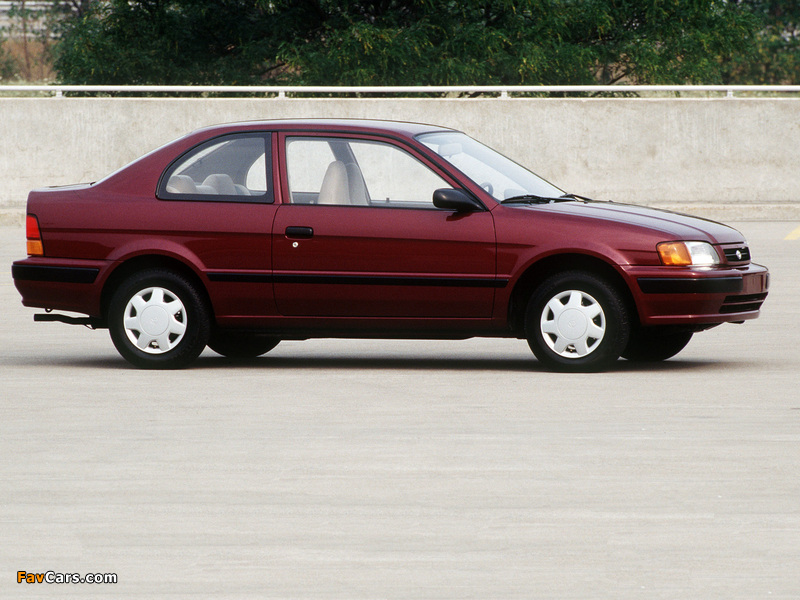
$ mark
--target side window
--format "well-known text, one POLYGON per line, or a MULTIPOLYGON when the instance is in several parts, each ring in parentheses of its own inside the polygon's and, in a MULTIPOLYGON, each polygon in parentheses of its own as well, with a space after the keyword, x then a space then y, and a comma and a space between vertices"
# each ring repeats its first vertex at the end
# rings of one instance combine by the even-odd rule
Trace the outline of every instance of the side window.
POLYGON ((161 178, 157 195, 161 199, 249 202, 273 202, 271 186, 271 167, 270 138, 268 134, 234 134, 210 140, 190 150, 170 166, 161 178))
POLYGON ((324 179, 329 166, 336 161, 330 146, 328 140, 316 138, 287 138, 286 157, 291 204, 310 204, 318 202, 324 179))
POLYGON ((437 189, 451 187, 447 182, 406 151, 387 143, 339 138, 296 138, 287 138, 286 155, 290 197, 292 203, 435 209, 432 202, 433 192, 437 189))

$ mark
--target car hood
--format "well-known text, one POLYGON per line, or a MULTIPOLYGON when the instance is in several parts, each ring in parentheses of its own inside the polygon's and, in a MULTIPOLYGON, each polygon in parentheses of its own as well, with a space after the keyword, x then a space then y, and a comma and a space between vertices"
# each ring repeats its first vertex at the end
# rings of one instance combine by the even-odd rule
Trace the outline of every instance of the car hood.
POLYGON ((744 239, 743 235, 732 227, 710 220, 680 213, 634 205, 598 201, 570 200, 546 204, 518 205, 508 205, 516 208, 553 214, 560 214, 591 219, 597 219, 636 226, 659 232, 672 239, 703 241, 720 244, 741 243, 744 239))

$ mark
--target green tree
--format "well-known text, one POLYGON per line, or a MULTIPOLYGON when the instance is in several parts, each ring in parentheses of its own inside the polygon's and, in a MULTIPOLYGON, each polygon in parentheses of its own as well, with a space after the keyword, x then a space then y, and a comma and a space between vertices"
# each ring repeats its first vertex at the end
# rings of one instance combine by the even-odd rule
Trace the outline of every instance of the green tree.
POLYGON ((95 2, 99 0, 40 0, 33 2, 26 0, 18 0, 6 4, 6 26, 0 33, 0 78, 27 81, 44 81, 52 78, 52 50, 55 44, 60 25, 65 16, 79 15, 82 11, 87 10, 90 2, 95 2))
POLYGON ((749 5, 720 0, 295 0, 114 0, 90 5, 85 12, 66 21, 55 65, 64 83, 143 84, 231 84, 272 83, 383 85, 644 83, 719 83, 729 71, 734 57, 747 54, 759 25, 749 5))
POLYGON ((271 61, 280 38, 280 15, 274 15, 269 3, 240 0, 111 0, 107 2, 91 4, 85 14, 64 22, 55 64, 62 82, 80 84, 249 84, 258 82, 268 75, 271 61))
POLYGON ((283 45, 282 54, 302 82, 320 84, 333 79, 348 84, 531 84, 652 83, 721 82, 723 59, 747 47, 755 32, 755 21, 748 10, 725 1, 667 0, 551 0, 459 2, 434 3, 424 0, 345 1, 319 4, 326 9, 322 26, 310 32, 303 42, 283 45))
POLYGON ((5 48, 5 40, 0 30, 0 82, 7 80, 12 78, 16 71, 13 59, 5 48))
POLYGON ((760 29, 751 51, 748 55, 734 57, 729 67, 729 80, 745 84, 800 84, 800 0, 743 0, 743 4, 748 6, 760 20, 760 29))

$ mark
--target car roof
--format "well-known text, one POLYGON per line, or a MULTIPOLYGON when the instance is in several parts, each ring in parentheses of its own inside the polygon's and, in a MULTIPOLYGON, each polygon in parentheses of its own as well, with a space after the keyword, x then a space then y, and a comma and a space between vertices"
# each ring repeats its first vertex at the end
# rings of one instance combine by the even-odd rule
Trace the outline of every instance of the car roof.
POLYGON ((175 157, 195 145, 216 137, 239 132, 261 132, 268 131, 361 134, 391 137, 410 140, 421 133, 452 132, 457 130, 435 125, 386 120, 352 119, 307 118, 309 119, 281 119, 244 121, 218 124, 197 129, 169 142, 108 175, 96 183, 103 184, 120 178, 136 165, 152 160, 156 161, 157 167, 152 167, 160 172, 167 166, 165 162, 171 162, 175 157))
POLYGON ((388 134, 403 137, 413 137, 422 133, 434 132, 453 131, 452 129, 436 125, 408 122, 385 120, 353 119, 283 119, 246 121, 214 125, 197 130, 190 135, 202 133, 207 134, 220 134, 238 131, 266 130, 275 131, 295 131, 334 132, 388 134))

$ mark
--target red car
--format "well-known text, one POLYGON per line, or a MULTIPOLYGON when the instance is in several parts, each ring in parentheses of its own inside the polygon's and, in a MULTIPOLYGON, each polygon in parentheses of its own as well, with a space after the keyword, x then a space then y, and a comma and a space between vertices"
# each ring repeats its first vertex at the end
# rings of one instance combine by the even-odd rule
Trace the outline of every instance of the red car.
POLYGON ((14 262, 12 273, 24 305, 48 310, 33 318, 107 328, 121 356, 141 368, 168 368, 188 365, 207 347, 227 357, 256 357, 283 341, 317 337, 462 339, 475 336, 525 338, 541 363, 554 370, 593 371, 609 368, 621 355, 629 360, 663 360, 679 352, 696 332, 724 323, 756 318, 768 292, 768 269, 752 263, 746 241, 737 230, 711 221, 635 206, 591 200, 565 192, 463 133, 432 125, 360 120, 283 120, 220 125, 202 129, 157 149, 97 183, 31 191, 27 207, 27 259, 14 262), (76 312, 86 316, 68 316, 51 311, 76 312))

